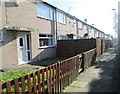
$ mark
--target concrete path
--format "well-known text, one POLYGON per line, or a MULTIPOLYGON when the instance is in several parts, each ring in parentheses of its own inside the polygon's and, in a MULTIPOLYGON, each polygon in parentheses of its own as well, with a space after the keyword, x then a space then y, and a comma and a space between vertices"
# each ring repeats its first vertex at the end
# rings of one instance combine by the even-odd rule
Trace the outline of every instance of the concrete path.
POLYGON ((89 68, 78 76, 75 80, 76 81, 71 82, 73 83, 71 84, 64 89, 63 92, 87 92, 85 93, 89 92, 87 93, 92 92, 113 92, 113 73, 116 60, 115 59, 115 55, 113 49, 110 49, 109 51, 105 53, 99 58, 98 59, 95 65, 89 68))

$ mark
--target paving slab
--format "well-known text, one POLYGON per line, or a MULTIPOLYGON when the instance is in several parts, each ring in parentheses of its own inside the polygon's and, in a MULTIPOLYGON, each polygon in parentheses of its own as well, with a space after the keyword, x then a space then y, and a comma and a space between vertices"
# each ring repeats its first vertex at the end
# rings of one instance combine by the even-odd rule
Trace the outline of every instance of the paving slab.
POLYGON ((88 87, 89 83, 86 81, 75 81, 70 85, 73 87, 78 87, 81 88, 79 87, 83 88, 88 87))
POLYGON ((65 91, 62 92, 74 92, 72 93, 81 92, 88 92, 89 90, 89 88, 85 88, 75 87, 66 87, 65 91))

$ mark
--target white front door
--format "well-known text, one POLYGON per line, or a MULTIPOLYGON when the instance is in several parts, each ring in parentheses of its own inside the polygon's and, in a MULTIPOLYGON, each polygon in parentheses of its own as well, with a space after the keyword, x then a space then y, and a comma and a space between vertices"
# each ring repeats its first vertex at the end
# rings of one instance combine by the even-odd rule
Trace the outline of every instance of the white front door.
POLYGON ((28 63, 30 60, 30 34, 29 33, 19 32, 18 31, 17 36, 18 42, 17 40, 18 44, 17 42, 18 46, 18 63, 19 65, 22 64, 28 63))

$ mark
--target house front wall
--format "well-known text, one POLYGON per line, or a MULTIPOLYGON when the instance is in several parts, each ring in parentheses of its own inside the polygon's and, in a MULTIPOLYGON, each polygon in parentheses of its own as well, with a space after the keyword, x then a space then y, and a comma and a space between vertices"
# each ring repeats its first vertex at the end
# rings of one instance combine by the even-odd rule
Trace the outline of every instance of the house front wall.
MULTIPOLYGON (((0 41, 0 69, 2 69, 2 41, 0 41)), ((2 28, 2 3, 0 1, 0 28, 2 28)))
POLYGON ((9 26, 16 26, 26 28, 33 28, 37 29, 42 33, 47 33, 45 34, 51 33, 52 26, 52 22, 50 20, 46 20, 42 18, 39 18, 38 15, 37 2, 19 2, 18 6, 12 6, 12 4, 10 8, 10 6, 7 6, 12 3, 7 3, 8 5, 6 5, 7 13, 6 11, 7 15, 7 21, 6 25, 9 26))
POLYGON ((94 32, 96 33, 94 35, 96 39, 98 36, 98 32, 95 28, 94 32))
POLYGON ((0 69, 2 69, 2 42, 0 42, 0 69))
MULTIPOLYGON (((14 27, 29 28, 33 28, 35 29, 30 31, 31 41, 31 61, 34 61, 43 59, 47 58, 54 57, 56 52, 55 47, 49 48, 44 48, 40 49, 39 46, 39 34, 54 34, 54 21, 49 20, 36 16, 38 15, 37 8, 37 2, 19 2, 18 6, 15 6, 13 3, 15 2, 11 2, 7 3, 4 3, 3 10, 5 13, 7 17, 7 20, 5 16, 3 16, 3 20, 4 18, 6 19, 4 24, 2 25, 5 26, 14 27)), ((2 47, 2 51, 4 52, 2 55, 2 59, 3 67, 6 67, 10 65, 18 65, 18 60, 17 43, 16 36, 17 33, 13 31, 4 31, 4 39, 2 47)), ((18 31, 19 33, 19 30, 18 31)))
POLYGON ((2 27, 2 3, 0 1, 0 27, 2 27))
POLYGON ((84 38, 84 36, 87 32, 88 33, 86 25, 85 27, 84 25, 82 30, 79 29, 78 31, 78 35, 80 38, 84 38))
POLYGON ((66 24, 58 23, 57 24, 57 34, 60 35, 65 35, 70 34, 77 35, 77 32, 76 23, 73 22, 75 21, 71 18, 67 16, 66 17, 66 24))
POLYGON ((1 48, 2 50, 2 66, 3 68, 8 67, 12 65, 17 65, 18 64, 17 61, 18 63, 17 52, 17 37, 16 39, 17 32, 13 31, 8 31, 4 30, 4 34, 3 41, 1 48))
POLYGON ((31 32, 31 45, 32 57, 32 61, 42 60, 42 59, 54 57, 56 54, 56 49, 54 45, 54 47, 46 48, 40 48, 39 45, 39 32, 31 32))
POLYGON ((89 30, 89 38, 94 38, 94 32, 95 34, 93 27, 90 32, 89 30))

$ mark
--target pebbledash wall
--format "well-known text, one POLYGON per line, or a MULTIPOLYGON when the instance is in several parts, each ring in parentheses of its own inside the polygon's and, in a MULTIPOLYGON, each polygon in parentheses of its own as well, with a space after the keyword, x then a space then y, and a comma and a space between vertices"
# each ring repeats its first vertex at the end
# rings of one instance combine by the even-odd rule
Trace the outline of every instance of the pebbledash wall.
POLYGON ((24 36, 25 34, 29 34, 30 40, 30 61, 34 61, 41 60, 46 58, 50 58, 56 56, 56 48, 57 40, 70 39, 90 38, 102 37, 103 38, 105 37, 99 36, 95 33, 104 33, 92 26, 87 24, 86 23, 63 11, 45 2, 31 2, 27 1, 29 2, 18 2, 20 3, 14 2, 1 2, 0 5, 2 9, 1 10, 2 17, 0 19, 2 19, 1 35, 3 35, 3 37, 1 37, 0 44, 0 52, 3 54, 0 54, 0 58, 2 61, 2 68, 8 67, 14 65, 18 65, 19 60, 18 43, 19 45, 18 39, 18 35, 24 36), (44 9, 49 10, 44 13, 44 9), (88 33, 89 36, 83 36, 88 33), (43 14, 40 14, 42 10, 43 14), (62 16, 63 19, 61 19, 61 14, 62 16))

